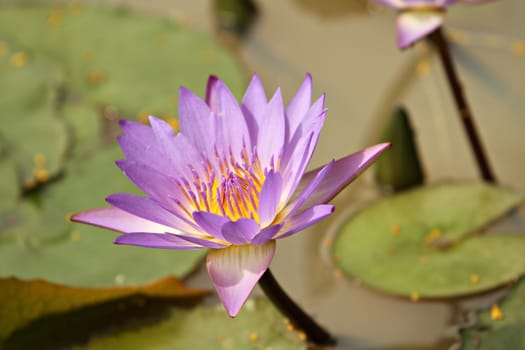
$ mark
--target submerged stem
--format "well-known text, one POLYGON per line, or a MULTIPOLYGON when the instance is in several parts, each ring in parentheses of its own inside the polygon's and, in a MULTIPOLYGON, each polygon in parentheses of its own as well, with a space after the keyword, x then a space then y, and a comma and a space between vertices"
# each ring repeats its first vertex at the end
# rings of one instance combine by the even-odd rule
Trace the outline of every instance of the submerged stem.
POLYGON ((491 168, 481 142, 473 120, 472 113, 468 104, 451 56, 449 50, 448 44, 442 32, 441 28, 439 28, 430 34, 430 38, 434 43, 439 53, 442 64, 445 71, 450 88, 463 126, 466 133, 477 163, 480 172, 484 180, 491 183, 495 183, 496 179, 491 168))
POLYGON ((270 300, 280 311, 283 315, 289 319, 293 326, 303 331, 310 342, 318 345, 325 346, 336 345, 336 339, 309 316, 287 295, 278 283, 269 269, 267 269, 260 279, 259 284, 266 295, 270 300))

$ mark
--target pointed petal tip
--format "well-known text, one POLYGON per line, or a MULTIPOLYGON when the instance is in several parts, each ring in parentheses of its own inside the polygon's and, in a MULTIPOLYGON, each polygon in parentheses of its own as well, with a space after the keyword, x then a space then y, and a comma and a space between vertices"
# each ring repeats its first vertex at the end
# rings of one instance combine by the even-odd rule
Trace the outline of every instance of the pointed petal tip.
POLYGON ((123 170, 123 166, 124 167, 127 160, 125 159, 119 159, 114 161, 115 165, 121 169, 122 170, 123 170))
POLYGON ((69 221, 72 222, 83 222, 82 220, 82 216, 83 216, 85 212, 80 212, 73 214, 69 216, 69 221))
POLYGON ((164 121, 152 115, 150 115, 148 116, 148 120, 151 126, 152 124, 153 126, 153 124, 162 122, 164 121))
POLYGON ((312 81, 312 76, 310 72, 307 72, 305 75, 305 79, 303 80, 308 81, 309 81, 311 85, 312 81))
POLYGON ((397 23, 397 44, 400 49, 405 49, 426 36, 441 26, 444 19, 444 13, 437 11, 421 12, 409 11, 407 12, 403 12, 398 16, 397 23))
POLYGON ((221 81, 217 76, 212 74, 213 75, 209 75, 207 82, 205 96, 205 100, 209 105, 210 100, 212 97, 213 91, 221 81))
POLYGON ((208 255, 206 261, 207 270, 226 311, 230 317, 235 317, 238 313, 248 298, 251 292, 264 272, 268 267, 273 257, 275 250, 275 239, 264 245, 258 246, 242 245, 244 246, 232 246, 224 249, 216 250, 212 250, 208 255))
POLYGON ((128 120, 124 119, 119 119, 118 123, 121 128, 121 129, 126 127, 126 124, 127 126, 130 122, 128 120))
POLYGON ((385 151, 392 146, 392 143, 390 142, 386 142, 378 144, 370 147, 370 149, 376 150, 379 152, 383 152, 385 151))

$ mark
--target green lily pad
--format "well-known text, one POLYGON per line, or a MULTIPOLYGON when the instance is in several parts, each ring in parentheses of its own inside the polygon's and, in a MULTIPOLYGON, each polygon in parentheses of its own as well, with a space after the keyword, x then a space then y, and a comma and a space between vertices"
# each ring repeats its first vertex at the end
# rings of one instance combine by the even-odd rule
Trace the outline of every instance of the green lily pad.
POLYGON ((32 187, 41 182, 45 182, 61 170, 68 143, 67 132, 64 123, 56 116, 55 107, 57 92, 61 82, 62 74, 58 68, 42 58, 27 51, 11 47, 12 53, 0 58, 0 91, 0 107, 2 111, 2 123, 0 123, 0 136, 3 141, 6 155, 17 163, 23 186, 32 187))
POLYGON ((139 328, 135 324, 132 329, 124 330, 93 338, 86 346, 73 347, 76 350, 118 349, 154 349, 158 350, 167 349, 240 349, 247 350, 254 349, 292 350, 307 349, 306 345, 295 332, 289 331, 283 318, 267 300, 249 300, 236 318, 232 319, 227 316, 222 306, 201 306, 191 310, 174 308, 170 312, 167 318, 154 324, 149 324, 139 328))
POLYGON ((96 286, 141 284, 171 274, 181 277, 193 270, 206 254, 205 250, 193 251, 161 250, 124 246, 117 246, 112 243, 117 234, 110 231, 87 225, 69 223, 68 216, 75 212, 105 206, 104 198, 114 192, 137 192, 136 188, 121 172, 113 162, 121 157, 119 148, 113 147, 96 153, 85 159, 74 159, 69 165, 63 179, 46 187, 37 203, 26 201, 20 203, 15 214, 18 219, 4 234, 0 246, 0 278, 13 276, 23 279, 41 278, 56 283, 78 286, 96 286))
POLYGON ((152 114, 169 119, 175 117, 179 85, 184 85, 193 90, 204 92, 204 85, 209 73, 218 74, 235 91, 241 91, 245 81, 238 63, 208 35, 187 30, 165 19, 136 15, 122 9, 71 5, 62 7, 4 7, 0 13, 0 34, 15 39, 22 44, 35 49, 62 64, 67 73, 69 88, 74 92, 82 95, 93 104, 100 106, 113 106, 120 115, 128 118, 143 117, 152 114))
POLYGON ((447 184, 415 190, 380 200, 354 215, 342 226, 333 246, 334 259, 344 272, 370 286, 389 293, 419 297, 447 297, 484 291, 516 278, 525 273, 525 234, 479 234, 479 230, 499 218, 523 200, 523 193, 482 184, 447 184))
POLYGON ((498 306, 493 306, 491 310, 487 310, 478 314, 478 319, 475 325, 467 329, 461 330, 462 340, 462 350, 481 350, 502 349, 525 350, 525 280, 522 280, 505 298, 498 310, 493 309, 498 306))

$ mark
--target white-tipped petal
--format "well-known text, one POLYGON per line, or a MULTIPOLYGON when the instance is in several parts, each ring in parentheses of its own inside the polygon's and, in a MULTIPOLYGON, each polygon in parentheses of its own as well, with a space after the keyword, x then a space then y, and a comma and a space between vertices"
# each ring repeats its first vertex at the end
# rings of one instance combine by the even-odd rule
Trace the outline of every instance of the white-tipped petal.
POLYGON ((411 45, 428 34, 435 30, 442 25, 444 18, 444 12, 437 10, 433 11, 409 11, 401 13, 398 17, 397 22, 397 38, 398 46, 403 49, 411 45))
POLYGON ((236 316, 247 299, 258 281, 270 264, 275 251, 275 241, 273 240, 263 245, 257 246, 248 245, 234 246, 218 250, 212 250, 207 257, 207 267, 209 275, 226 310, 231 317, 236 316))

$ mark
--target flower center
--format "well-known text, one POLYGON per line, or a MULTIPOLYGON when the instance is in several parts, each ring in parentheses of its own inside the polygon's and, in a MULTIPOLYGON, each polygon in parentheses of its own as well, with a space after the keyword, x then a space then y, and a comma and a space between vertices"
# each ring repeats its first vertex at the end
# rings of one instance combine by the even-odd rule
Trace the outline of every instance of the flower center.
POLYGON ((222 215, 230 218, 230 220, 236 220, 240 218, 251 218, 258 221, 258 217, 257 213, 258 209, 258 201, 260 190, 260 186, 257 186, 254 180, 249 176, 240 176, 231 171, 230 171, 226 178, 224 176, 216 191, 216 199, 218 207, 222 215))
POLYGON ((222 156, 216 151, 213 163, 206 158, 202 170, 198 171, 191 165, 192 180, 182 177, 177 182, 179 189, 186 200, 176 202, 191 219, 193 211, 205 211, 226 217, 230 220, 235 221, 241 218, 250 218, 259 222, 258 212, 260 191, 265 180, 267 171, 272 170, 278 170, 280 163, 274 164, 272 160, 268 167, 263 168, 255 150, 250 156, 245 147, 241 153, 239 162, 230 152, 228 157, 222 156))

